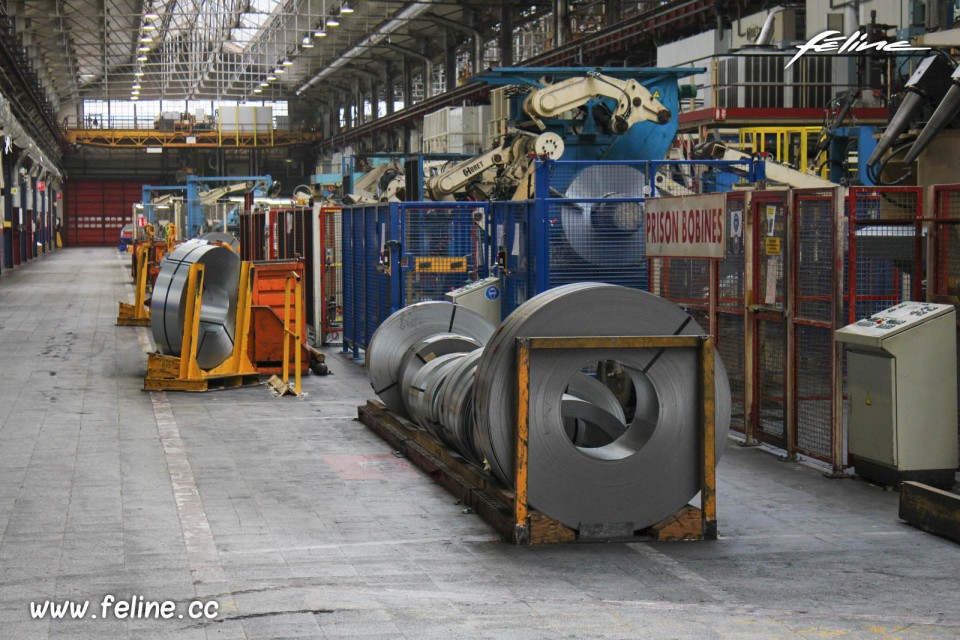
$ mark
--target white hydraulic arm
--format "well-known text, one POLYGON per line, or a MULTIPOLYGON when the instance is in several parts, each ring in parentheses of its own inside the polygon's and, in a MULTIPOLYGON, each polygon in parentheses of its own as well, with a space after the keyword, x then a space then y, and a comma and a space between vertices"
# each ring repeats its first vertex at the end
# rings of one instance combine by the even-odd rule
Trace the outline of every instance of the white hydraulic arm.
POLYGON ((206 205, 211 204, 228 195, 235 193, 248 191, 252 188, 252 184, 244 182, 225 186, 199 192, 201 205, 206 205))
POLYGON ((450 196, 478 178, 489 169, 507 164, 513 160, 512 145, 505 144, 459 164, 438 175, 429 177, 425 182, 425 195, 432 200, 440 200, 450 196))
MULTIPOLYGON (((765 165, 766 180, 798 188, 833 188, 839 185, 820 177, 794 169, 772 161, 767 161, 765 165)), ((699 145, 694 151, 694 155, 705 158, 735 162, 751 159, 750 153, 732 149, 720 141, 708 141, 699 145)))
POLYGON ((381 196, 378 192, 378 188, 384 176, 389 172, 393 172, 396 176, 391 179, 384 194, 388 198, 395 197, 397 186, 402 186, 403 168, 399 162, 395 160, 383 165, 380 165, 369 171, 359 178, 354 185, 353 193, 345 195, 343 200, 346 204, 369 203, 375 203, 381 201, 381 196))
POLYGON ((626 133, 632 125, 639 122, 648 121, 664 124, 669 122, 672 114, 660 101, 654 98, 648 89, 635 80, 621 80, 593 71, 582 77, 572 78, 532 91, 524 101, 524 110, 542 131, 546 128, 541 119, 556 117, 564 113, 581 107, 593 97, 602 96, 617 99, 617 107, 611 115, 610 129, 618 134, 626 133))

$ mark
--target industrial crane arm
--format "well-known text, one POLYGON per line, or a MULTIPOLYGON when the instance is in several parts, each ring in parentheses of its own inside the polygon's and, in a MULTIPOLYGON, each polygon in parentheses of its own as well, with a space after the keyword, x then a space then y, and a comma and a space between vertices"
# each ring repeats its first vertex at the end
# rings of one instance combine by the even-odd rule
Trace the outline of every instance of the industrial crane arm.
POLYGON ((534 121, 541 130, 547 129, 541 118, 553 118, 584 105, 592 98, 599 96, 608 97, 617 100, 617 107, 610 117, 610 129, 617 134, 626 133, 632 125, 639 122, 648 121, 665 124, 671 120, 671 112, 651 94, 648 89, 635 80, 623 80, 603 75, 598 72, 590 72, 586 76, 572 78, 535 90, 529 94, 524 103, 524 110, 534 121))
MULTIPOLYGON (((833 188, 839 185, 820 177, 800 171, 769 160, 765 165, 765 173, 767 180, 797 188, 833 188)), ((751 154, 730 148, 721 142, 713 140, 699 144, 692 153, 695 157, 733 162, 740 162, 751 159, 751 154)))
POLYGON ((202 205, 206 205, 211 204, 230 194, 249 191, 253 186, 249 183, 243 182, 199 192, 200 201, 202 205))
POLYGON ((431 200, 440 200, 457 192, 476 179, 489 169, 510 163, 514 158, 511 144, 504 144, 471 159, 463 162, 444 172, 427 179, 425 185, 425 193, 431 200))
POLYGON ((392 197, 395 193, 397 187, 402 183, 403 167, 398 161, 394 160, 386 164, 375 167, 356 180, 352 193, 344 196, 343 200, 345 204, 374 203, 381 201, 381 193, 390 191, 389 187, 394 187, 392 191, 388 197, 392 197), (400 178, 398 186, 393 183, 400 178))

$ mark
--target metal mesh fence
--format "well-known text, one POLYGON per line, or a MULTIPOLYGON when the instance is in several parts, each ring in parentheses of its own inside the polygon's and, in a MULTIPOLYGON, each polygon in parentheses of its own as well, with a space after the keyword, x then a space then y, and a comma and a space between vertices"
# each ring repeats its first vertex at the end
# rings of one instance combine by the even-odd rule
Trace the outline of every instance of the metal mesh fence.
POLYGON ((363 205, 342 208, 343 294, 343 350, 352 349, 356 358, 361 348, 365 348, 373 331, 390 313, 390 282, 389 263, 384 262, 387 232, 390 215, 389 205, 363 205))
POLYGON ((402 250, 401 265, 404 273, 403 292, 403 306, 423 301, 443 299, 445 293, 485 275, 486 265, 486 245, 481 224, 487 216, 485 203, 436 203, 431 205, 406 203, 400 205, 402 232, 402 250))
MULTIPOLYGON (((933 188, 933 210, 935 241, 934 245, 933 273, 929 274, 930 298, 935 302, 960 305, 960 185, 944 185, 933 188)), ((957 337, 957 350, 958 366, 960 366, 960 314, 958 314, 957 337)), ((960 389, 958 389, 958 415, 960 415, 960 389)), ((960 425, 958 425, 958 437, 960 437, 960 425)), ((960 384, 960 374, 957 382, 960 384)))
POLYGON ((923 262, 922 229, 920 219, 922 215, 922 189, 913 187, 850 188, 849 204, 848 275, 848 323, 869 316, 904 300, 922 300, 923 262))
POLYGON ((529 298, 535 289, 530 266, 530 224, 535 212, 534 201, 506 201, 491 203, 488 227, 492 255, 491 264, 495 264, 503 285, 503 295, 501 299, 501 310, 504 317, 510 312, 529 298))
POLYGON ((256 261, 266 259, 266 212, 259 209, 251 211, 242 212, 239 217, 240 227, 240 245, 241 259, 249 261, 256 261))
POLYGON ((320 273, 321 281, 320 285, 321 325, 319 336, 322 344, 342 344, 343 334, 343 260, 342 215, 340 207, 320 207, 320 220, 320 273))
POLYGON ((797 325, 796 330, 796 395, 797 447, 800 452, 823 460, 830 460, 832 449, 832 409, 833 403, 832 372, 833 348, 832 329, 813 325, 797 325))
POLYGON ((835 349, 833 341, 835 292, 834 252, 835 244, 833 219, 836 194, 830 191, 804 191, 795 192, 793 213, 795 222, 794 251, 794 295, 793 305, 795 380, 796 447, 799 452, 825 461, 838 460, 840 456, 833 457, 834 394, 839 392, 833 385, 834 357, 835 349))
POLYGON ((724 313, 717 313, 717 348, 727 369, 731 392, 731 428, 737 431, 743 432, 745 428, 745 365, 744 357, 745 349, 744 318, 742 314, 724 313))
POLYGON ((833 323, 833 304, 834 276, 833 199, 831 195, 809 195, 795 198, 796 232, 796 258, 797 267, 795 316, 808 320, 833 323))
POLYGON ((758 437, 786 449, 785 426, 786 415, 785 388, 786 357, 785 324, 778 322, 759 322, 757 328, 757 356, 758 404, 757 421, 758 437))
POLYGON ((442 300, 445 293, 487 273, 487 242, 483 229, 487 205, 475 203, 388 203, 342 207, 341 215, 343 314, 343 334, 344 350, 352 349, 356 358, 367 345, 374 332, 389 315, 403 306, 426 300, 442 300))
POLYGON ((391 304, 391 277, 394 271, 394 262, 392 252, 387 251, 388 244, 392 238, 391 219, 392 207, 367 208, 364 223, 364 234, 366 238, 364 257, 366 265, 364 335, 363 347, 368 344, 376 329, 392 313, 391 304))
POLYGON ((785 309, 788 280, 786 276, 787 224, 786 196, 782 193, 768 192, 753 194, 754 254, 754 303, 759 313, 753 314, 754 329, 755 397, 756 435, 758 439, 783 448, 787 448, 786 429, 786 376, 787 366, 786 347, 787 329, 782 313, 785 309))
MULTIPOLYGON (((312 265, 314 248, 313 239, 315 221, 312 207, 292 207, 272 208, 268 215, 268 255, 270 260, 290 260, 303 259, 307 265, 312 265)), ((306 309, 313 309, 316 305, 314 283, 314 278, 319 276, 311 269, 306 269, 304 276, 304 286, 306 309)), ((308 318, 313 322, 313 314, 308 314, 308 318)))
POLYGON ((547 222, 549 230, 549 288, 586 280, 644 289, 647 285, 647 263, 644 244, 643 203, 638 199, 609 198, 601 200, 551 200, 547 206, 547 222))

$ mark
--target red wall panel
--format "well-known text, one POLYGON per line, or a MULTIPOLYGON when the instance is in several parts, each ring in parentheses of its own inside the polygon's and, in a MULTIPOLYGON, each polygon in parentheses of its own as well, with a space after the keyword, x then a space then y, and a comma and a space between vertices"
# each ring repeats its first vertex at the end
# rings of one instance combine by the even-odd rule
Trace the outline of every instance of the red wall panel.
POLYGON ((64 215, 64 243, 68 246, 116 246, 119 240, 120 231, 123 225, 131 222, 133 205, 141 200, 143 182, 134 181, 68 180, 64 186, 65 217, 64 215))

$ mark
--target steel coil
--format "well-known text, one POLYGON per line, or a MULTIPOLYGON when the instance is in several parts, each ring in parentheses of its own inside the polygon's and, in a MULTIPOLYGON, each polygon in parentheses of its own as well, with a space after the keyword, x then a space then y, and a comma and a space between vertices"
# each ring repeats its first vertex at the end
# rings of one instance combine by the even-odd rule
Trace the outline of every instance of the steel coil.
MULTIPOLYGON (((411 383, 417 372, 427 363, 440 356, 452 353, 468 353, 480 348, 484 345, 478 340, 469 337, 451 333, 441 333, 423 340, 409 348, 402 358, 400 366, 399 385, 402 394, 401 398, 406 403, 407 394, 411 383)), ((407 405, 408 415, 410 412, 407 405)))
POLYGON ((454 446, 439 421, 441 392, 453 365, 465 357, 464 353, 453 353, 437 357, 427 363, 415 373, 409 387, 405 390, 406 402, 411 420, 451 446, 454 446))
POLYGON ((619 266, 638 263, 644 259, 643 205, 637 201, 622 202, 614 199, 642 198, 646 178, 642 171, 627 165, 592 165, 579 173, 564 193, 564 197, 575 202, 561 206, 561 217, 564 236, 568 243, 583 260, 598 266, 619 266), (610 202, 596 201, 611 198, 610 202))
POLYGON ((375 332, 368 345, 366 353, 366 364, 371 385, 386 407, 395 413, 404 417, 410 417, 406 409, 400 384, 401 369, 404 357, 409 349, 423 340, 440 333, 454 333, 485 344, 493 333, 495 327, 482 316, 466 308, 448 302, 428 301, 406 307, 388 317, 375 332))
MULTIPOLYGON (((586 351, 536 351, 531 358, 529 429, 530 443, 528 501, 533 508, 575 529, 587 523, 628 523, 639 530, 663 519, 691 500, 699 491, 699 419, 698 358, 691 349, 634 350, 598 349, 586 351), (617 361, 633 384, 637 400, 629 424, 622 423, 622 434, 599 447, 572 443, 568 429, 571 416, 564 417, 564 409, 577 412, 583 422, 597 421, 611 429, 620 418, 619 414, 597 415, 583 413, 582 396, 595 391, 570 392, 584 369, 601 361, 617 361)), ((701 335, 703 331, 680 307, 651 294, 633 289, 594 283, 578 283, 546 291, 523 304, 506 319, 479 358, 474 391, 475 431, 480 448, 498 479, 509 485, 513 483, 516 429, 516 338, 536 336, 614 336, 701 335)), ((730 422, 730 390, 725 368, 717 356, 715 368, 717 456, 721 453, 730 422)))
POLYGON ((151 299, 151 326, 154 340, 161 352, 168 355, 179 356, 183 339, 184 324, 187 301, 187 286, 190 267, 195 263, 204 264, 204 272, 199 331, 197 338, 197 362, 201 369, 212 369, 227 359, 233 353, 241 260, 230 248, 197 240, 193 240, 180 245, 162 261, 151 299))
POLYGON ((215 232, 208 232, 200 236, 200 240, 205 240, 211 243, 220 243, 225 245, 232 249, 236 253, 240 254, 240 241, 233 233, 217 231, 215 232))
POLYGON ((474 426, 473 403, 474 375, 482 350, 475 350, 453 364, 446 380, 440 400, 439 413, 439 422, 446 434, 446 440, 467 459, 478 464, 482 463, 483 458, 477 445, 474 426))

